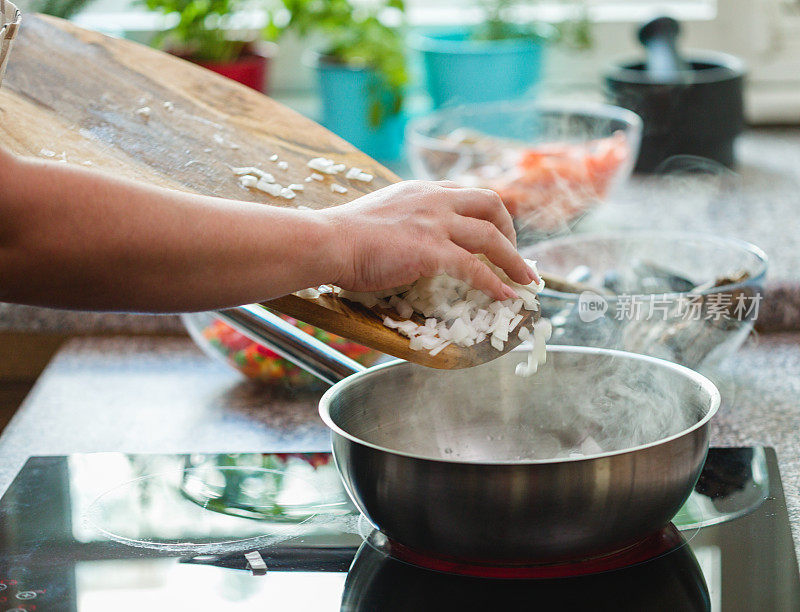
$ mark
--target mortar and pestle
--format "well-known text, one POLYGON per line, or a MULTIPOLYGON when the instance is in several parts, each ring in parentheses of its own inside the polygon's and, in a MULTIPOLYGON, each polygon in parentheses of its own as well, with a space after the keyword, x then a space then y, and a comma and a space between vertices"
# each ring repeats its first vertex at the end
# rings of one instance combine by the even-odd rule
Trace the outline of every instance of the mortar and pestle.
POLYGON ((744 129, 743 90, 745 70, 742 61, 731 55, 709 51, 694 52, 685 58, 678 51, 676 42, 680 29, 678 22, 668 17, 659 17, 639 27, 638 37, 646 51, 646 60, 624 61, 613 65, 605 75, 605 94, 609 103, 635 111, 643 120, 643 133, 640 151, 635 170, 639 172, 653 172, 666 160, 677 155, 697 156, 713 160, 728 167, 734 167, 734 139, 744 129))

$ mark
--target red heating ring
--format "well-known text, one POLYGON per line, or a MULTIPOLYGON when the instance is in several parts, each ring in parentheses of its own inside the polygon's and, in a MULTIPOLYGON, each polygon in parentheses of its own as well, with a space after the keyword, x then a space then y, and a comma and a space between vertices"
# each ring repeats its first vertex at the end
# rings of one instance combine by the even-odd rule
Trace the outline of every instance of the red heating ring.
POLYGON ((549 564, 490 565, 443 558, 420 552, 389 540, 388 545, 388 554, 402 561, 424 568, 442 572, 474 577, 509 579, 544 579, 574 577, 610 571, 638 564, 664 555, 682 546, 685 541, 676 527, 671 523, 660 531, 624 549, 600 556, 571 561, 549 564))

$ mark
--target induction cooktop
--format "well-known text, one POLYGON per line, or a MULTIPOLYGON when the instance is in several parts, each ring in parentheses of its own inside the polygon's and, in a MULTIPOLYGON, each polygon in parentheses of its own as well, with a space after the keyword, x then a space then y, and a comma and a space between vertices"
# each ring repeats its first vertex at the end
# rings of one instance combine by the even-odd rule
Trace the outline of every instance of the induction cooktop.
POLYGON ((673 520, 668 547, 612 565, 577 563, 574 575, 539 573, 536 577, 468 575, 400 554, 357 512, 344 493, 329 453, 261 453, 210 455, 132 455, 110 453, 30 458, 0 501, 0 610, 107 612, 135 610, 250 611, 511 610, 534 605, 543 610, 671 610, 776 611, 800 610, 800 579, 775 453, 771 448, 713 448, 693 494, 673 520))

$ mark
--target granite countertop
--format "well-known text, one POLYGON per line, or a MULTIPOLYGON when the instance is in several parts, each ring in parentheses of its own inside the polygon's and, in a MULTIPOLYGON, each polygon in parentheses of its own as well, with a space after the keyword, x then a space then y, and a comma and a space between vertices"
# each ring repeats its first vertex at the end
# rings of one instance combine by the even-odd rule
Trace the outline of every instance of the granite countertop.
MULTIPOLYGON (((748 130, 737 142, 739 165, 735 173, 720 167, 691 159, 674 162, 664 172, 667 176, 644 177, 635 176, 612 197, 610 202, 587 216, 577 229, 583 231, 618 229, 688 229, 738 237, 761 246, 770 258, 770 279, 761 319, 764 329, 800 329, 800 235, 797 231, 797 222, 800 218, 800 128, 760 128, 748 130), (692 176, 686 172, 699 167, 705 174, 692 176)), ((181 333, 182 327, 177 317, 121 314, 91 314, 0 304, 0 331, 30 331, 72 333, 181 333)))
MULTIPOLYGON (((110 338, 78 338, 66 344, 46 370, 0 439, 0 491, 4 491, 28 456, 107 451, 138 453, 284 451, 315 451, 328 449, 328 434, 316 411, 319 392, 297 392, 263 387, 244 381, 237 373, 206 357, 188 338, 110 338)), ((711 444, 720 446, 765 445, 776 447, 796 548, 800 557, 800 405, 800 334, 785 333, 753 339, 711 375, 722 391, 723 405, 712 423, 711 444)))

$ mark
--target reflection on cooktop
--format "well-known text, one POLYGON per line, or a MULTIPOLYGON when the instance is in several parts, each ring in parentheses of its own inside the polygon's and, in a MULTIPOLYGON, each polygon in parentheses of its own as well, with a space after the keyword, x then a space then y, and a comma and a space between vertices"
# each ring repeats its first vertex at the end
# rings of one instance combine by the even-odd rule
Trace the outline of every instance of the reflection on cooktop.
POLYGON ((800 610, 800 582, 774 450, 761 448, 713 449, 693 495, 675 518, 677 544, 651 560, 584 576, 541 579, 472 578, 416 566, 408 556, 399 558, 357 513, 343 491, 328 453, 209 455, 126 455, 113 453, 30 458, 0 502, 0 610, 119 611, 149 609, 164 610, 437 610, 514 609, 534 603, 545 609, 644 610, 800 610), (256 571, 262 560, 268 571, 256 571))

